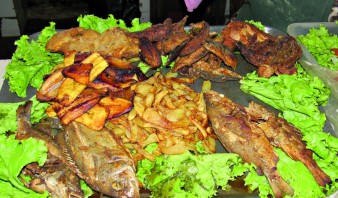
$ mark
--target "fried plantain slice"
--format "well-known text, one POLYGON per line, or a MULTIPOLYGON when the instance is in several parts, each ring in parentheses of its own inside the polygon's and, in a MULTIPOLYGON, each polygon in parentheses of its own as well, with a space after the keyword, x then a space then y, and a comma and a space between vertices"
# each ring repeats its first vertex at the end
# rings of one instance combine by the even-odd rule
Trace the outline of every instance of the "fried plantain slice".
POLYGON ((88 85, 90 81, 90 75, 92 68, 93 70, 93 65, 90 63, 75 63, 71 65, 66 67, 62 70, 62 74, 66 77, 70 78, 77 82, 81 84, 88 85))

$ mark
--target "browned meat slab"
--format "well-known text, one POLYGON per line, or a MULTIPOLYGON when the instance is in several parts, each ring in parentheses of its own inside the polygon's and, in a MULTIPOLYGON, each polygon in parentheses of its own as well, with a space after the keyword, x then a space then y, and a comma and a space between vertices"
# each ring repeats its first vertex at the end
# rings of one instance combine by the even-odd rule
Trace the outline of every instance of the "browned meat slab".
POLYGON ((120 28, 114 28, 107 30, 101 34, 93 30, 87 30, 83 28, 77 27, 78 28, 73 28, 57 33, 47 42, 46 49, 52 52, 60 52, 66 55, 74 51, 81 52, 97 52, 103 55, 110 55, 116 58, 131 58, 138 57, 139 50, 138 45, 138 39, 126 35, 126 31, 120 28))
POLYGON ((248 62, 258 67, 258 75, 262 77, 271 77, 274 73, 279 74, 294 74, 298 71, 294 66, 295 62, 298 60, 302 53, 302 51, 294 37, 288 36, 280 36, 273 41, 269 40, 265 40, 261 42, 251 42, 247 45, 243 45, 239 42, 239 48, 242 54, 248 62))
POLYGON ((204 93, 204 97, 206 101, 207 113, 213 128, 218 138, 226 150, 230 152, 239 154, 245 162, 254 163, 257 167, 267 178, 272 188, 275 197, 282 197, 285 195, 293 196, 293 190, 285 180, 279 174, 276 166, 279 159, 275 153, 272 146, 262 130, 257 126, 251 122, 248 114, 243 106, 234 103, 224 96, 214 91, 209 91, 204 93))
POLYGON ((223 44, 232 50, 239 49, 246 60, 257 67, 258 67, 258 75, 262 77, 269 77, 275 74, 293 74, 297 71, 294 67, 295 62, 299 59, 302 54, 301 48, 293 37, 289 36, 282 36, 274 37, 260 30, 253 25, 245 22, 237 21, 232 21, 221 31, 224 38, 223 44))
POLYGON ((252 101, 246 109, 252 118, 257 119, 257 126, 262 129, 269 140, 273 145, 280 148, 288 154, 291 158, 295 160, 300 161, 307 166, 310 171, 319 185, 324 186, 327 184, 331 183, 331 180, 327 174, 323 172, 316 162, 312 157, 312 151, 306 148, 306 144, 302 141, 302 137, 301 132, 291 125, 284 119, 276 115, 263 106, 253 102, 252 101))

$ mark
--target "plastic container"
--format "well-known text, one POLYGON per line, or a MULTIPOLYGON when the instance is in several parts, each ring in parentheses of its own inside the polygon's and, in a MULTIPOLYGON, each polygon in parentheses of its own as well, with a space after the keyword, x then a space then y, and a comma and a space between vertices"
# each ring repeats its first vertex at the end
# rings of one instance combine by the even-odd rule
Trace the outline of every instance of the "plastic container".
MULTIPOLYGON (((304 35, 308 33, 311 28, 315 28, 317 29, 322 25, 328 29, 329 33, 338 35, 338 25, 333 22, 312 22, 308 23, 296 23, 290 24, 287 28, 287 33, 291 36, 295 37, 296 38, 300 35, 304 35)), ((310 63, 317 64, 318 66, 318 62, 315 59, 309 52, 306 48, 305 46, 300 43, 303 51, 303 55, 310 63)))
MULTIPOLYGON (((329 99, 327 105, 323 107, 324 111, 325 111, 326 115, 330 122, 334 131, 334 135, 338 138, 338 71, 336 71, 320 66, 316 60, 302 43, 298 42, 302 48, 303 52, 303 56, 301 58, 300 63, 303 67, 310 75, 315 76, 319 78, 324 82, 327 87, 331 89, 331 94, 329 99)), ((332 34, 338 35, 338 25, 333 22, 312 22, 310 23, 294 23, 289 25, 287 29, 287 33, 291 36, 296 38, 300 35, 304 35, 308 33, 311 28, 319 28, 321 24, 326 27, 331 35, 332 34)))

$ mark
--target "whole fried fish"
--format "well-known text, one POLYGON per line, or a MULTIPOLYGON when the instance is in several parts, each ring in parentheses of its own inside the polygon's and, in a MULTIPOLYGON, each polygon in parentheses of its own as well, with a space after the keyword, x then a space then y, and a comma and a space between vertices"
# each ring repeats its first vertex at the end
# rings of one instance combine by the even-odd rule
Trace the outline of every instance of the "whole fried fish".
POLYGON ((30 122, 30 117, 32 102, 30 101, 22 105, 21 104, 17 110, 18 129, 16 135, 16 139, 26 139, 32 137, 44 141, 48 149, 48 155, 47 160, 43 166, 39 166, 37 163, 33 163, 29 164, 24 168, 22 172, 26 175, 33 177, 29 182, 25 184, 27 187, 41 193, 48 191, 52 197, 83 197, 83 193, 80 187, 79 178, 66 164, 62 155, 62 150, 53 139, 46 131, 39 130, 40 126, 32 126, 30 122))
POLYGON ((66 158, 77 167, 77 174, 93 189, 108 196, 117 197, 140 197, 139 192, 138 181, 135 175, 135 166, 131 156, 123 147, 113 134, 106 127, 99 131, 93 130, 80 123, 74 121, 65 127, 64 134, 61 134, 57 137, 65 152, 66 158))
POLYGON ((250 115, 251 119, 255 119, 257 126, 263 130, 266 136, 269 140, 273 146, 280 148, 285 152, 293 159, 302 162, 310 171, 319 185, 324 186, 327 184, 331 183, 330 177, 318 166, 316 162, 312 157, 312 151, 306 148, 306 144, 302 140, 302 136, 301 132, 291 125, 284 119, 276 115, 263 106, 253 102, 250 102, 246 110, 250 115))
POLYGON ((286 195, 293 196, 293 190, 290 186, 280 175, 277 168, 278 157, 274 151, 272 146, 262 130, 255 124, 251 122, 248 114, 243 106, 234 103, 223 95, 213 91, 204 92, 204 97, 206 101, 206 108, 208 116, 215 133, 222 144, 228 152, 236 153, 240 155, 245 162, 254 163, 257 167, 258 171, 261 171, 267 178, 274 193, 275 197, 282 197, 286 195))

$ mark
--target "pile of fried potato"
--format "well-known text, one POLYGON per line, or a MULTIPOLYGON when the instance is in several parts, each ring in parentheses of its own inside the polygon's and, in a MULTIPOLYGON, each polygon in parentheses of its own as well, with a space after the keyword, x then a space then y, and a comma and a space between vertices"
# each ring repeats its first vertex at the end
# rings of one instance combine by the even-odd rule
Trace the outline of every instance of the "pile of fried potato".
POLYGON ((81 123, 94 130, 99 130, 103 128, 107 120, 132 110, 133 105, 132 101, 133 95, 129 90, 131 85, 141 80, 136 73, 143 74, 137 69, 133 69, 133 66, 129 65, 121 60, 114 59, 113 57, 104 57, 97 53, 78 53, 74 52, 66 56, 64 62, 56 67, 51 75, 45 81, 39 90, 36 95, 38 100, 48 102, 52 105, 47 110, 48 116, 57 116, 63 124, 68 124, 74 120, 81 123))
MULTIPOLYGON (((116 118, 110 119, 107 123, 107 127, 111 129, 117 136, 121 138, 123 144, 128 148, 137 150, 133 157, 135 161, 146 158, 150 160, 155 160, 156 156, 163 154, 180 154, 189 150, 196 151, 196 143, 200 140, 208 152, 213 153, 216 151, 216 146, 215 135, 209 123, 206 111, 206 107, 202 93, 197 93, 185 84, 194 82, 191 78, 181 78, 169 77, 170 73, 164 76, 157 72, 146 81, 139 82, 130 88, 135 91, 134 101, 134 108, 128 113, 116 118), (159 147, 151 154, 144 149, 147 145, 157 142, 159 147)), ((210 81, 205 81, 201 90, 207 90, 211 89, 210 81)))

